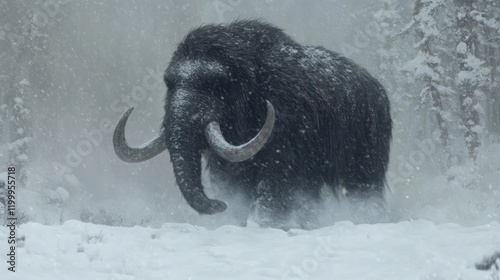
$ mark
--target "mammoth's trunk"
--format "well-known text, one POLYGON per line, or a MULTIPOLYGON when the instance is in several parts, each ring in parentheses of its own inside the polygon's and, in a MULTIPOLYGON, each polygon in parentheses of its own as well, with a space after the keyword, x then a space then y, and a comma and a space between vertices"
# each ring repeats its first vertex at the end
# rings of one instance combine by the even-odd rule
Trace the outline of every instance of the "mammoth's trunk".
POLYGON ((227 142, 222 134, 218 120, 222 119, 219 114, 222 110, 214 105, 209 99, 205 100, 203 95, 187 94, 179 90, 173 97, 169 107, 166 111, 166 117, 164 123, 167 139, 167 143, 171 158, 177 183, 183 195, 192 208, 202 214, 213 214, 226 210, 226 204, 217 200, 209 199, 205 194, 201 180, 201 155, 203 150, 210 148, 223 158, 232 162, 240 162, 248 159, 255 155, 265 144, 271 135, 275 119, 275 112, 271 103, 267 101, 267 117, 263 127, 256 136, 246 143, 236 146, 227 142))
POLYGON ((200 214, 213 214, 221 212, 226 209, 226 204, 221 201, 208 198, 204 192, 201 180, 201 154, 192 154, 185 150, 181 151, 171 151, 170 155, 177 184, 179 187, 182 194, 190 206, 200 214))
MULTIPOLYGON (((267 101, 267 116, 264 124, 256 136, 249 141, 238 145, 229 142, 225 139, 220 127, 219 123, 223 118, 224 107, 204 94, 198 94, 181 89, 174 92, 166 107, 166 113, 161 132, 154 138, 142 146, 136 147, 129 146, 125 138, 125 127, 127 120, 133 109, 129 108, 122 116, 115 129, 113 140, 115 151, 119 158, 128 162, 140 162, 152 158, 168 148, 177 184, 188 204, 200 214, 213 214, 224 211, 227 206, 223 201, 207 198, 201 180, 201 162, 202 152, 211 149, 223 159, 232 162, 241 162, 249 159, 258 153, 264 146, 268 140, 273 130, 275 119, 275 112, 271 103, 267 101)), ((232 120, 223 119, 228 123, 232 120)))
POLYGON ((192 208, 201 214, 214 214, 226 210, 226 204, 221 201, 208 198, 204 191, 204 188, 201 181, 201 164, 202 152, 207 148, 207 142, 203 133, 203 126, 210 120, 219 118, 214 112, 214 105, 206 96, 182 90, 178 90, 172 94, 171 101, 167 103, 165 119, 163 124, 166 135, 167 144, 173 169, 177 184, 183 196, 192 208))

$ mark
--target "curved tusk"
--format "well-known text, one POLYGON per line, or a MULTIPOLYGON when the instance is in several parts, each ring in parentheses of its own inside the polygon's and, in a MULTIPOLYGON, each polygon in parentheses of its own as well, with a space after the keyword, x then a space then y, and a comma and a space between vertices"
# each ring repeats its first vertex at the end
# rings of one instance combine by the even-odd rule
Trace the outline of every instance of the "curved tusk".
POLYGON ((134 107, 131 107, 124 112, 115 128, 113 138, 113 143, 115 152, 118 157, 122 160, 126 162, 141 162, 150 159, 164 151, 167 148, 166 143, 165 134, 163 128, 160 132, 156 137, 142 145, 138 147, 130 147, 127 142, 125 138, 125 126, 128 119, 134 107))
POLYGON ((257 135, 246 143, 238 146, 234 146, 226 141, 221 132, 219 122, 212 122, 207 125, 205 129, 205 135, 211 147, 218 155, 227 160, 233 162, 239 162, 244 161, 252 157, 260 150, 261 150, 268 140, 273 130, 275 121, 275 113, 273 105, 267 100, 267 114, 265 123, 257 135))

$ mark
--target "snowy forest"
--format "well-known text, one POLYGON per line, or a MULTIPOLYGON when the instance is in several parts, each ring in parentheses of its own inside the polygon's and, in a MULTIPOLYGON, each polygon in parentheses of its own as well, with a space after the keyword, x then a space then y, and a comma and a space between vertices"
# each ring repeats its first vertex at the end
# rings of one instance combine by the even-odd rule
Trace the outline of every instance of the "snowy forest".
MULTIPOLYGON (((280 27, 302 45, 319 45, 342 54, 364 67, 386 87, 391 104, 393 131, 386 197, 392 222, 423 220, 434 225, 453 223, 465 228, 492 225, 497 228, 500 221, 500 3, 496 0, 386 0, 369 1, 327 0, 316 1, 234 0, 144 1, 0 0, 0 205, 1 222, 6 225, 6 185, 8 167, 16 168, 16 202, 18 222, 49 226, 67 225, 75 220, 96 225, 132 227, 160 227, 166 223, 178 223, 180 232, 194 232, 187 224, 214 230, 227 223, 218 216, 199 215, 185 202, 176 184, 168 154, 163 154, 143 163, 131 164, 120 161, 114 153, 112 139, 113 129, 125 109, 135 105, 135 110, 127 126, 127 140, 135 145, 145 142, 159 131, 164 112, 165 87, 163 74, 177 45, 190 30, 203 24, 229 22, 236 19, 257 18, 280 27)), ((491 250, 475 251, 475 258, 500 250, 500 236, 498 232, 488 239, 491 250)), ((330 214, 323 224, 327 227, 348 219, 340 214, 330 214)), ((320 279, 312 274, 325 267, 321 264, 306 276, 284 277, 280 279, 320 279)), ((472 279, 472 278, 441 277, 420 279, 472 279)), ((484 279, 499 279, 487 273, 484 279)), ((1 246, 5 245, 4 236, 0 236, 1 246)))

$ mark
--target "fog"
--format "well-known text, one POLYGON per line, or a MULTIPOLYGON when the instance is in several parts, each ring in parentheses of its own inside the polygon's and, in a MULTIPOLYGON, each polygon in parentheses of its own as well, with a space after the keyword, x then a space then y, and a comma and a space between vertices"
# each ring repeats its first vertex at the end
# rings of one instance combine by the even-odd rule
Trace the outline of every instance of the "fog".
MULTIPOLYGON (((5 0, 2 24, 10 28, 4 28, 1 47, 6 55, 1 62, 4 69, 2 87, 6 88, 16 63, 23 63, 20 74, 34 71, 30 85, 35 88, 24 102, 30 110, 32 137, 28 153, 27 179, 19 198, 19 205, 32 219, 50 224, 69 219, 80 219, 82 210, 86 208, 95 211, 101 208, 120 216, 130 225, 146 220, 154 224, 173 222, 211 223, 214 217, 200 217, 188 206, 176 185, 167 151, 144 163, 131 164, 123 162, 116 157, 111 140, 113 128, 124 110, 131 106, 136 106, 127 124, 126 135, 130 145, 138 145, 152 138, 158 131, 164 114, 163 101, 166 92, 162 75, 176 46, 190 29, 208 23, 220 23, 237 19, 258 18, 278 26, 301 44, 322 46, 346 54, 378 78, 380 70, 377 50, 382 43, 372 15, 382 6, 380 1, 323 0, 319 1, 294 0, 288 1, 261 0, 255 1, 228 0, 190 1, 135 0, 119 1, 56 1, 20 1, 15 5, 5 0), (24 18, 32 18, 43 41, 29 64, 17 61, 9 35, 24 18), (60 204, 48 203, 47 192, 57 193, 60 186, 70 195, 60 204), (12 9, 18 9, 16 14, 11 13, 12 9)), ((474 207, 453 208, 453 203, 436 202, 445 191, 435 191, 447 181, 440 176, 442 169, 441 148, 432 141, 432 151, 425 155, 425 163, 405 177, 411 186, 401 190, 389 175, 389 201, 397 210, 397 219, 432 218, 435 209, 446 212, 436 222, 463 221, 470 224, 478 220, 467 215, 479 215, 474 207), (462 215, 468 216, 465 220, 448 218, 462 215), (418 205, 423 206, 418 210, 408 210, 404 206, 414 208, 418 205)), ((397 173, 400 158, 408 158, 411 150, 418 150, 419 144, 414 133, 421 126, 432 126, 432 120, 425 124, 415 120, 415 112, 394 110, 395 127, 390 172, 397 173)), ((488 213, 484 219, 498 219, 499 207, 490 199, 486 204, 488 213)), ((402 16, 409 19, 412 11, 412 0, 400 1, 402 16)), ((491 175, 491 181, 498 175, 496 159, 489 158, 486 168, 497 175, 491 175)), ((466 204, 472 195, 467 191, 460 194, 460 204, 466 204)), ((392 101, 399 93, 388 91, 392 101)), ((424 142, 423 151, 431 150, 424 142)), ((482 151, 486 158, 489 151, 482 151)))

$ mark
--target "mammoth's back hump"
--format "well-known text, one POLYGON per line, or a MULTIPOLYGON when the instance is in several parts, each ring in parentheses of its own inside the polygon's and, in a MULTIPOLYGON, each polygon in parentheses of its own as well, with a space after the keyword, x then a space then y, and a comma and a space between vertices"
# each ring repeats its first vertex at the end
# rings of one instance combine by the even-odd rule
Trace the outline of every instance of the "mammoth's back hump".
MULTIPOLYGON (((321 47, 293 44, 280 46, 271 54, 267 65, 268 69, 261 90, 274 105, 277 113, 276 130, 266 150, 268 157, 274 157, 286 166, 291 165, 293 169, 301 170, 305 168, 304 164, 308 164, 312 168, 330 168, 342 169, 357 163, 372 152, 374 157, 380 158, 389 151, 374 151, 374 143, 388 142, 385 138, 390 139, 391 127, 389 102, 384 87, 363 68, 344 56, 321 47), (379 130, 373 131, 374 125, 379 130)), ((384 146, 382 150, 389 148, 384 146)))

